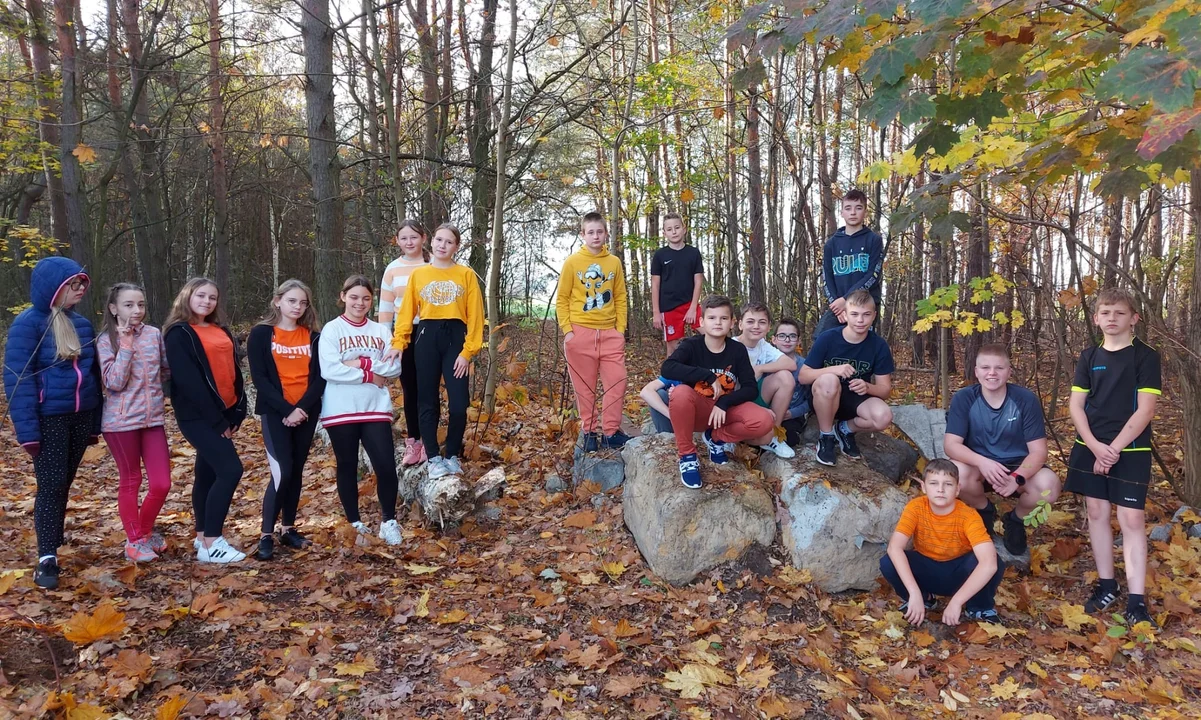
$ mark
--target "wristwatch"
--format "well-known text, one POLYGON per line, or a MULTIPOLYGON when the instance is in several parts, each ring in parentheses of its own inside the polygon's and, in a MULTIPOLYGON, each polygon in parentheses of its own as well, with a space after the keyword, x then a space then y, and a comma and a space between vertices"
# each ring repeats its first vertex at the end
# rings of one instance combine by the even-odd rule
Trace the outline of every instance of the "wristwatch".
POLYGON ((1020 487, 1024 486, 1026 483, 1026 478, 1017 471, 1016 470, 1011 473, 1011 475, 1015 480, 1016 484, 1020 487))

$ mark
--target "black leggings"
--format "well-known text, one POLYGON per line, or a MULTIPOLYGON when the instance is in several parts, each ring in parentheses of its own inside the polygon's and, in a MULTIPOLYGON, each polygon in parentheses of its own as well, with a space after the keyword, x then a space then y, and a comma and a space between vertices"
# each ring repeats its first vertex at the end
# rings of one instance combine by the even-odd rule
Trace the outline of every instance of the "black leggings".
POLYGON ((263 413, 260 417, 271 477, 264 494, 261 532, 265 534, 272 533, 282 511, 283 526, 289 527, 294 525, 301 492, 303 470, 308 457, 318 418, 314 415, 298 426, 290 427, 283 424, 283 418, 277 414, 263 413))
POLYGON ((403 409, 405 418, 407 437, 416 440, 420 440, 422 436, 419 421, 419 399, 418 378, 415 361, 414 349, 412 344, 403 351, 401 358, 401 373, 400 378, 403 396, 403 409))
POLYGON ((196 531, 210 538, 222 536, 224 523, 243 472, 243 466, 232 439, 224 436, 204 420, 179 420, 178 425, 185 438, 196 451, 195 474, 192 495, 196 531))
POLYGON ((56 555, 58 547, 63 543, 64 527, 69 491, 93 431, 93 410, 62 415, 40 417, 39 423, 42 436, 40 450, 33 462, 37 485, 37 490, 34 507, 34 516, 39 558, 56 555))
POLYGON ((327 430, 336 461, 337 491, 348 521, 352 523, 360 521, 358 479, 359 447, 361 443, 367 454, 377 478, 377 491, 383 522, 395 519, 398 490, 398 478, 396 470, 395 446, 390 423, 381 421, 349 423, 328 427, 327 430))
POLYGON ((469 394, 468 376, 456 378, 452 367, 462 351, 465 342, 466 326, 462 320, 423 320, 418 324, 413 345, 418 383, 423 389, 419 397, 421 437, 428 457, 432 458, 442 454, 446 457, 462 456, 464 434, 466 429, 469 394), (440 380, 445 382, 448 400, 448 417, 445 452, 439 453, 437 432, 440 416, 440 393, 438 389, 440 380))

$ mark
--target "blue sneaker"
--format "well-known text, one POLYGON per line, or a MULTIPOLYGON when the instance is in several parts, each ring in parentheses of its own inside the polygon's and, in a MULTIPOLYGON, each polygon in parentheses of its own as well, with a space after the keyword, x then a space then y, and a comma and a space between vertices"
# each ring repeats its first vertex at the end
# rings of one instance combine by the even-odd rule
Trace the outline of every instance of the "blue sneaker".
POLYGON ((679 469, 682 482, 685 487, 692 489, 699 489, 703 486, 699 470, 699 461, 696 453, 691 453, 680 457, 679 462, 679 469))
POLYGON ((589 433, 584 433, 582 438, 583 444, 583 451, 586 453, 593 453, 599 451, 600 447, 600 436, 594 432, 589 433))
POLYGON ((998 623, 1000 620, 999 615, 995 609, 991 608, 987 609, 965 609, 963 613, 963 617, 968 620, 980 622, 998 623))
POLYGON ((728 457, 726 453, 727 444, 717 441, 713 438, 711 429, 707 429, 704 433, 703 437, 708 450, 711 462, 717 465, 722 465, 728 463, 728 457))

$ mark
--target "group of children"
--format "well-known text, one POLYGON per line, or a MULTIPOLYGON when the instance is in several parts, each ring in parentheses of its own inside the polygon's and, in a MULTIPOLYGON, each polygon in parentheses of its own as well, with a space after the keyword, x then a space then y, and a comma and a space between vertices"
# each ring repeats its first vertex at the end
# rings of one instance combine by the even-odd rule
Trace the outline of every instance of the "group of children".
MULTIPOLYGON (((56 588, 68 491, 87 446, 104 436, 120 473, 118 505, 131 561, 152 561, 167 545, 154 524, 171 484, 162 385, 167 378, 179 430, 196 451, 192 497, 197 559, 208 564, 238 562, 246 555, 225 541, 222 529, 244 469, 233 439, 246 417, 247 401, 234 337, 223 320, 218 286, 204 277, 188 280, 175 299, 162 332, 145 324, 145 293, 127 282, 111 287, 104 306, 104 331, 96 337, 89 321, 73 310, 91 284, 86 272, 69 258, 40 260, 31 276, 32 305, 9 327, 3 380, 18 441, 32 458, 38 487, 34 510, 39 556, 34 578, 39 587, 56 588), (149 489, 139 503, 143 465, 149 489)), ((347 519, 360 533, 370 533, 358 510, 358 457, 362 446, 376 471, 383 542, 401 543, 390 379, 401 377, 407 433, 402 465, 426 463, 431 477, 460 473, 467 412, 469 363, 483 344, 483 304, 476 274, 453 260, 462 240, 457 227, 444 223, 430 237, 420 222, 406 219, 395 238, 403 256, 387 267, 380 285, 378 322, 370 319, 376 293, 372 281, 360 274, 347 278, 338 297, 344 313, 320 328, 309 288, 297 279, 284 282, 272 296, 266 317, 249 333, 247 355, 271 478, 264 494, 258 559, 272 559, 276 543, 299 549, 310 543, 296 528, 303 470, 319 419, 336 457, 337 491, 347 519), (440 385, 447 389, 446 445, 439 447, 440 385)), ((746 442, 785 458, 793 457, 811 414, 818 424, 817 462, 834 466, 838 453, 859 459, 857 432, 884 430, 893 420, 888 404, 894 363, 887 341, 875 333, 881 261, 879 236, 863 226, 865 197, 853 190, 842 201, 846 225, 827 243, 824 278, 830 301, 808 353, 800 354, 800 322, 780 319, 769 343, 772 320, 768 307, 751 302, 736 315, 731 299, 713 295, 700 300, 704 272, 698 250, 686 244, 683 219, 670 213, 663 222, 668 245, 656 252, 651 266, 654 319, 669 348, 658 377, 640 391, 658 430, 674 432, 682 484, 696 490, 703 486, 695 433, 700 432, 710 463, 725 464, 735 443, 746 442), (729 339, 736 318, 741 334, 729 339)), ((987 344, 976 357, 976 384, 958 391, 952 400, 944 443, 948 460, 930 461, 923 474, 924 495, 907 504, 881 563, 881 572, 903 600, 907 619, 920 623, 939 595, 949 597, 943 621, 996 619, 993 597, 1004 571, 991 539, 997 512, 987 493, 1016 498, 1015 508, 1002 517, 1004 545, 1015 555, 1026 551, 1026 520, 1040 502, 1054 502, 1062 486, 1049 467, 1042 405, 1031 391, 1011 383, 1008 350, 987 344)), ((1146 541, 1143 509, 1151 471, 1150 424, 1161 389, 1159 355, 1132 333, 1139 317, 1128 294, 1110 288, 1098 294, 1094 319, 1105 342, 1082 353, 1072 386, 1071 415, 1079 436, 1068 461, 1067 489, 1085 496, 1098 580, 1084 607, 1093 613, 1117 603, 1110 507, 1117 504, 1128 589, 1126 620, 1153 623, 1145 602, 1146 541)), ((565 260, 555 303, 581 425, 583 452, 622 447, 630 438, 621 428, 626 382, 627 291, 621 259, 609 253, 607 222, 596 212, 582 217, 582 248, 565 260)))
MULTIPOLYGON (((218 285, 203 277, 187 281, 176 297, 161 332, 146 323, 145 293, 136 285, 121 282, 110 289, 103 308, 104 329, 97 337, 89 321, 74 310, 92 282, 82 267, 68 258, 52 257, 39 261, 31 275, 32 305, 12 322, 5 349, 4 383, 17 440, 32 458, 38 486, 34 512, 39 554, 33 581, 45 589, 59 586, 58 548, 62 544, 68 493, 86 449, 103 435, 119 471, 118 509, 126 536, 125 555, 136 563, 154 560, 168 545, 154 525, 171 486, 170 456, 165 429, 164 381, 169 381, 171 403, 181 433, 195 451, 192 503, 195 523, 194 548, 199 562, 225 564, 247 557, 224 538, 224 524, 244 469, 233 439, 247 416, 247 400, 236 340, 224 321, 218 285), (144 466, 147 491, 140 501, 144 466)), ((361 446, 375 468, 381 519, 379 538, 393 546, 403 541, 396 515, 398 487, 390 380, 401 375, 409 430, 402 465, 426 463, 431 476, 459 473, 468 402, 468 365, 483 343, 483 304, 476 274, 453 260, 462 240, 454 225, 441 225, 430 240, 419 221, 405 221, 397 239, 404 256, 385 271, 381 323, 369 319, 375 300, 374 283, 360 274, 348 277, 338 296, 344 312, 320 328, 308 285, 289 279, 274 291, 265 317, 248 334, 246 352, 271 477, 263 496, 261 535, 255 556, 266 561, 274 556, 276 543, 299 549, 310 543, 296 528, 303 472, 319 420, 328 434, 336 461, 337 492, 348 521, 361 533, 371 532, 359 513, 358 466, 361 446), (449 416, 445 446, 438 445, 440 383, 446 384, 449 416)))

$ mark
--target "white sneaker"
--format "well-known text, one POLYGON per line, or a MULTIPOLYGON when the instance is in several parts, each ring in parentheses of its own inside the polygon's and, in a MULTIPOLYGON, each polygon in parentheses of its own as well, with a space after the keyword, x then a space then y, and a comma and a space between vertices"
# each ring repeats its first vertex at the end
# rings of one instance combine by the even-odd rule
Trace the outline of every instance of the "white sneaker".
POLYGON ((463 474, 463 469, 459 459, 456 455, 443 460, 450 471, 446 474, 461 475, 463 474))
POLYGON ((198 552, 198 561, 207 563, 224 564, 240 562, 247 557, 244 553, 231 546, 222 536, 213 541, 210 547, 204 548, 202 543, 198 552))
POLYGON ((199 551, 203 546, 203 544, 200 537, 193 537, 193 546, 195 550, 199 551))
POLYGON ((774 436, 770 443, 758 446, 763 450, 771 452, 782 458, 791 458, 795 457, 795 450, 774 436))
POLYGON ((367 525, 361 521, 358 521, 351 524, 356 529, 359 534, 370 535, 371 531, 367 525))
POLYGON ((392 519, 385 522, 381 525, 379 536, 387 545, 399 545, 402 541, 402 535, 400 526, 396 520, 392 519))
POLYGON ((428 477, 431 479, 436 479, 450 474, 450 468, 446 460, 438 455, 429 459, 427 465, 428 477))

